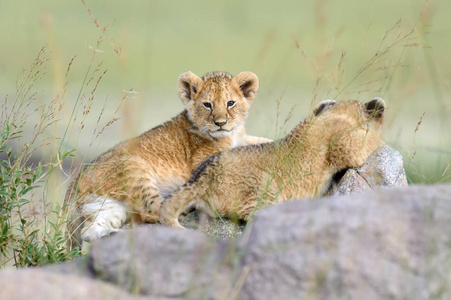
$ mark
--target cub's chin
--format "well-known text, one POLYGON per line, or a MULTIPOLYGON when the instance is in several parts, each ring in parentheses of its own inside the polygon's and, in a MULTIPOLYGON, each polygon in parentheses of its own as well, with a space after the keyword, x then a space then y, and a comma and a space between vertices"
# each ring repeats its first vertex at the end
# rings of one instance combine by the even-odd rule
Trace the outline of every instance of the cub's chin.
POLYGON ((212 132, 210 132, 210 136, 212 136, 214 138, 218 138, 227 137, 231 135, 232 133, 232 129, 231 131, 219 130, 218 131, 212 132))

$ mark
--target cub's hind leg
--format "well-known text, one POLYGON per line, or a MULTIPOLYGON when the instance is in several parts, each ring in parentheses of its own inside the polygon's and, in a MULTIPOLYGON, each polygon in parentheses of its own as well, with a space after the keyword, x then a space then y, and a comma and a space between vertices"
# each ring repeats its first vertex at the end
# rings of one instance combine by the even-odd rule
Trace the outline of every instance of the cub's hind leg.
POLYGON ((98 187, 94 190, 101 193, 87 195, 80 207, 80 212, 85 220, 82 229, 82 239, 87 241, 109 235, 114 232, 120 231, 122 227, 132 219, 136 223, 141 223, 145 222, 154 223, 159 220, 159 212, 162 201, 162 199, 155 184, 155 180, 148 164, 139 157, 127 157, 129 158, 117 160, 117 165, 109 176, 116 179, 114 183, 108 182, 108 185, 98 187))
MULTIPOLYGON (((144 223, 142 222, 153 223, 158 222, 159 218, 159 212, 162 200, 155 186, 152 181, 139 180, 129 184, 128 187, 129 191, 125 190, 125 197, 121 197, 122 202, 111 197, 91 195, 91 201, 81 206, 81 213, 85 218, 85 222, 82 227, 81 234, 82 240, 88 241, 110 235, 112 233, 120 231, 122 227, 132 219, 136 223, 144 223)), ((124 193, 111 193, 116 196, 124 193)))
MULTIPOLYGON (((112 233, 120 231, 123 226, 130 221, 131 216, 136 223, 144 223, 142 222, 154 223, 159 220, 159 216, 160 200, 155 200, 148 194, 144 193, 142 194, 145 198, 142 202, 148 201, 149 205, 144 204, 132 209, 124 201, 120 201, 110 197, 91 195, 91 200, 82 206, 80 212, 84 219, 81 229, 81 238, 85 241, 89 241, 107 236, 112 233)), ((153 189, 143 188, 144 192, 148 191, 153 189)))

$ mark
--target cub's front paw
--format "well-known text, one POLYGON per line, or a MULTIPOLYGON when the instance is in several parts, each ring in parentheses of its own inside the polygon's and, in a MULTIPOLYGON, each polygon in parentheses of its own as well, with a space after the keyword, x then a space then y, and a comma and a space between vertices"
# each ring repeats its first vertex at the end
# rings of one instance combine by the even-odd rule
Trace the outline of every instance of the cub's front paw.
POLYGON ((180 224, 176 218, 170 217, 165 214, 166 213, 161 212, 159 221, 160 221, 161 224, 175 228, 186 229, 186 228, 181 225, 180 224))
POLYGON ((144 211, 141 211, 140 214, 141 221, 145 223, 155 223, 159 222, 159 218, 162 201, 162 200, 158 195, 157 197, 153 197, 147 200, 143 201, 144 209, 144 211))

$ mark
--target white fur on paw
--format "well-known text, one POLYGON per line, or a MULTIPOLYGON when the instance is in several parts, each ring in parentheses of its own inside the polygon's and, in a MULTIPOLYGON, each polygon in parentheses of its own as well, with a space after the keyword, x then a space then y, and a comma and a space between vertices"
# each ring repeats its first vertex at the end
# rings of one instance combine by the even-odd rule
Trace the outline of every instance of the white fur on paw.
POLYGON ((103 197, 99 197, 91 203, 84 204, 82 208, 82 213, 90 221, 86 221, 83 227, 81 236, 84 241, 90 241, 94 239, 98 239, 111 234, 111 233, 121 231, 121 227, 126 223, 128 208, 121 202, 111 198, 103 197))

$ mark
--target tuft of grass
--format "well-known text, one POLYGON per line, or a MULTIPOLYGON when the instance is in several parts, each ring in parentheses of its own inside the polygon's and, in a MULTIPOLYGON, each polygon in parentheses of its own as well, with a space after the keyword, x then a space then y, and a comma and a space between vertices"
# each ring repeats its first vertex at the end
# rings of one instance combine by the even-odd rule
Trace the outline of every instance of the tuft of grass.
MULTIPOLYGON (((46 104, 42 104, 38 93, 34 92, 35 86, 46 73, 47 62, 50 60, 47 48, 43 46, 28 70, 23 70, 19 75, 15 96, 7 96, 1 105, 0 134, 0 268, 7 266, 28 267, 70 260, 80 255, 78 248, 68 249, 68 227, 71 220, 71 205, 65 205, 62 198, 57 192, 71 176, 64 172, 63 163, 71 158, 70 164, 72 168, 75 162, 76 146, 82 138, 89 117, 96 109, 95 96, 101 81, 108 70, 101 70, 101 63, 93 68, 98 51, 93 51, 93 55, 71 114, 70 120, 60 136, 57 129, 63 111, 67 86, 67 78, 76 57, 72 57, 67 68, 65 82, 60 91, 46 104), (49 153, 47 159, 39 158, 38 152, 43 150, 49 153), (74 132, 77 136, 74 145, 71 137, 74 132), (39 194, 41 199, 36 199, 39 194)), ((115 117, 128 94, 121 99, 111 120, 103 120, 108 96, 97 118, 97 122, 89 142, 89 147, 96 151, 101 142, 99 139, 105 130, 119 119, 115 117)), ((100 38, 97 47, 102 42, 100 38)))
MULTIPOLYGON (((37 266, 47 263, 69 260, 78 255, 77 251, 67 252, 65 248, 65 234, 64 229, 65 217, 57 206, 49 214, 45 230, 41 230, 39 216, 29 210, 31 203, 30 194, 44 184, 46 178, 60 163, 56 161, 45 164, 41 162, 35 163, 31 159, 36 150, 49 144, 53 138, 44 134, 48 128, 58 122, 58 114, 62 108, 61 100, 63 94, 59 94, 47 105, 38 105, 36 99, 36 95, 33 91, 34 86, 45 72, 46 63, 49 59, 46 48, 42 47, 28 71, 24 71, 20 74, 15 97, 11 98, 7 97, 2 105, 2 114, 0 122, 0 236, 0 267, 9 264, 12 260, 15 267, 37 266), (37 119, 38 121, 30 134, 23 131, 29 119, 37 119)), ((58 156, 60 160, 64 160, 71 152, 58 156)))

